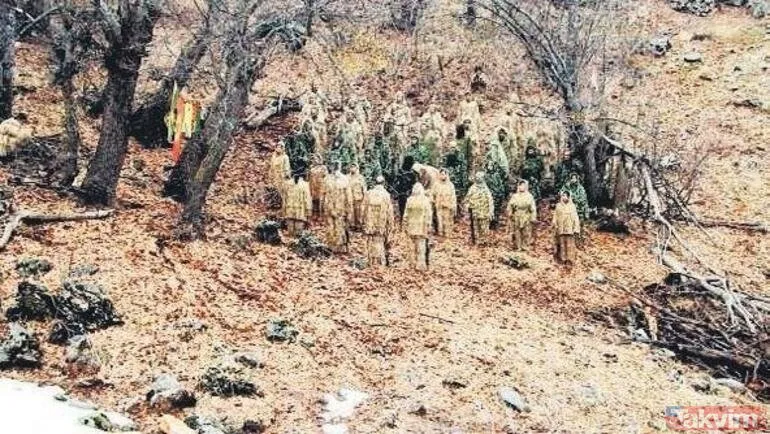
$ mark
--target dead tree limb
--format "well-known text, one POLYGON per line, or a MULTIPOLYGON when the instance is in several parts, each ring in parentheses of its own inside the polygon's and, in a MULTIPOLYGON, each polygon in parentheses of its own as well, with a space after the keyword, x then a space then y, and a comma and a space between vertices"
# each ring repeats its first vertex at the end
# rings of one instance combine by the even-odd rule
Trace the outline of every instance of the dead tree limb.
POLYGON ((760 222, 754 222, 734 221, 711 219, 701 219, 700 224, 705 227, 721 227, 752 232, 770 233, 770 225, 760 222))
POLYGON ((51 214, 44 214, 27 211, 18 211, 9 216, 8 221, 5 226, 0 242, 0 251, 4 250, 12 237, 13 233, 17 229, 24 223, 46 223, 68 221, 79 221, 93 219, 101 219, 112 215, 115 210, 100 210, 91 212, 77 213, 51 214))

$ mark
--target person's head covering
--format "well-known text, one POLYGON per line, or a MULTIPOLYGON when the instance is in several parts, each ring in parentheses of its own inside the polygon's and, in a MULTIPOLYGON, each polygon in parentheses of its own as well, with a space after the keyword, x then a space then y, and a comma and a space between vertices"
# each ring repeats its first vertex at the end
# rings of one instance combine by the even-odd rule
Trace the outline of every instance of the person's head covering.
POLYGON ((383 185, 385 182, 385 178, 381 175, 380 175, 376 177, 375 181, 377 185, 383 185))
POLYGON ((415 196, 419 196, 424 195, 424 189, 423 185, 419 182, 416 182, 412 188, 412 195, 415 196))
POLYGON ((483 172, 477 172, 475 175, 475 182, 481 183, 485 182, 485 173, 483 172))

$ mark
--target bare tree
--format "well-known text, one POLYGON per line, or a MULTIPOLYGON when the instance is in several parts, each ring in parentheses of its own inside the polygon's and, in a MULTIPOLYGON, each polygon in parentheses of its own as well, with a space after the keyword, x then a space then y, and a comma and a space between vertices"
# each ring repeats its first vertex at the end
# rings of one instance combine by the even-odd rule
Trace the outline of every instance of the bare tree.
POLYGON ((602 180, 606 179, 603 162, 613 151, 613 147, 602 138, 607 132, 607 123, 590 123, 591 115, 603 114, 606 81, 612 76, 612 69, 622 64, 623 47, 617 41, 623 41, 618 32, 625 4, 624 0, 561 0, 547 1, 525 0, 482 0, 477 3, 480 8, 488 12, 492 21, 522 44, 528 56, 545 82, 561 98, 563 117, 573 155, 580 155, 586 167, 588 194, 593 203, 603 203, 608 201, 609 193, 602 180))
POLYGON ((15 63, 16 22, 15 17, 16 15, 12 4, 10 0, 0 0, 0 121, 12 117, 13 101, 13 83, 15 63))
POLYGON ((107 44, 104 56, 104 63, 108 73, 106 86, 104 92, 105 105, 99 142, 94 156, 91 161, 82 187, 84 199, 91 203, 108 204, 113 201, 120 173, 127 149, 128 139, 128 125, 140 66, 148 45, 152 38, 155 24, 160 15, 159 7, 155 0, 120 0, 115 11, 102 0, 93 0, 100 13, 100 22, 107 44))

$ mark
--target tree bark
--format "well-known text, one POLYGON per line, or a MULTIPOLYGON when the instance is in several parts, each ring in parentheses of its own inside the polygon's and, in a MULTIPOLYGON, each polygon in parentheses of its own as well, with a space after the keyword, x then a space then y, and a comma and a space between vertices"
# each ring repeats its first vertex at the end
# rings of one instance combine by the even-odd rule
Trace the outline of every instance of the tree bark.
POLYGON ((16 39, 15 18, 15 14, 9 2, 4 0, 0 2, 0 121, 7 119, 12 117, 13 99, 13 83, 15 63, 15 43, 16 39))
POLYGON ((68 8, 59 15, 59 19, 54 21, 53 29, 54 39, 52 55, 57 67, 54 76, 54 82, 61 90, 64 102, 64 124, 66 135, 64 148, 60 154, 60 184, 66 186, 70 186, 76 177, 78 170, 78 155, 81 144, 77 114, 77 107, 75 99, 75 88, 73 80, 79 69, 79 60, 77 56, 77 49, 73 34, 73 18, 68 8))
POLYGON ((163 78, 157 91, 143 102, 133 113, 130 120, 130 135, 134 137, 146 148, 158 148, 167 146, 166 134, 167 130, 164 118, 169 109, 174 84, 175 82, 180 90, 186 86, 195 68, 207 51, 209 40, 209 29, 204 26, 193 37, 182 50, 169 74, 163 78))
POLYGON ((78 173, 78 157, 81 140, 77 115, 77 108, 74 96, 74 86, 72 76, 61 85, 64 98, 64 110, 65 108, 64 120, 66 135, 66 144, 62 158, 61 171, 61 184, 67 186, 71 185, 78 173))
POLYGON ((159 16, 159 11, 149 2, 140 2, 120 11, 121 15, 118 19, 109 11, 102 11, 105 30, 110 47, 105 55, 105 64, 108 74, 104 95, 105 105, 99 142, 95 154, 90 163, 82 188, 82 195, 86 202, 96 204, 109 204, 113 202, 128 143, 128 123, 132 107, 139 69, 147 47, 152 38, 154 26, 159 16))

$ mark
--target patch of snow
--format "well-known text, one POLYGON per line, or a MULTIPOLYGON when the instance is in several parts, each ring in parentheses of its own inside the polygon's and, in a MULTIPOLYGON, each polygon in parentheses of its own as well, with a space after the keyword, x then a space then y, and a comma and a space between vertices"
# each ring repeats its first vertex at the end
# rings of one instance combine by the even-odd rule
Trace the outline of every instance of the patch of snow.
POLYGON ((336 394, 327 394, 323 396, 324 407, 324 411, 321 416, 326 423, 322 427, 323 434, 348 434, 347 426, 342 422, 353 415, 356 408, 368 398, 368 394, 351 389, 343 388, 336 394))
MULTIPOLYGON (((105 431, 85 426, 81 423, 82 419, 92 417, 96 412, 83 406, 74 405, 64 397, 63 389, 55 386, 40 386, 36 384, 4 378, 0 378, 0 408, 2 412, 0 419, 0 432, 18 434, 104 434, 105 431)), ((123 425, 131 425, 127 419, 122 418, 123 425)), ((111 418, 117 415, 110 414, 111 418)))

